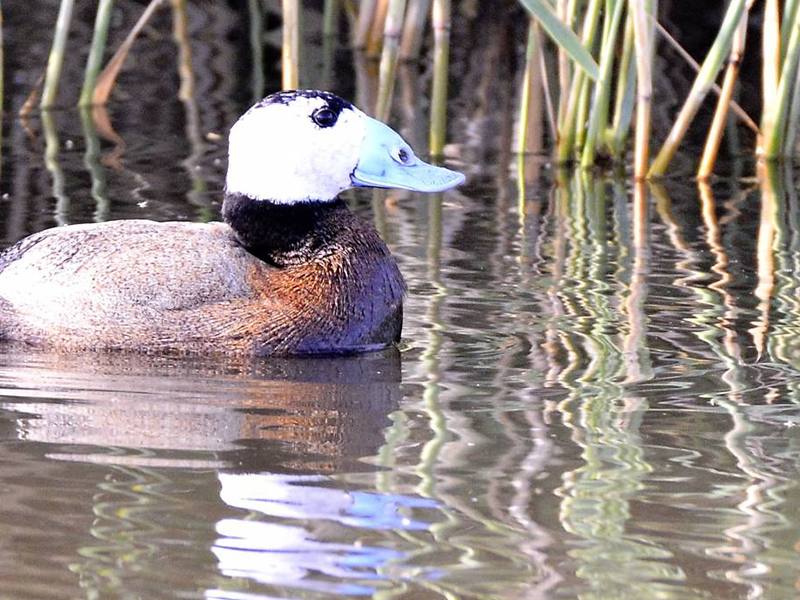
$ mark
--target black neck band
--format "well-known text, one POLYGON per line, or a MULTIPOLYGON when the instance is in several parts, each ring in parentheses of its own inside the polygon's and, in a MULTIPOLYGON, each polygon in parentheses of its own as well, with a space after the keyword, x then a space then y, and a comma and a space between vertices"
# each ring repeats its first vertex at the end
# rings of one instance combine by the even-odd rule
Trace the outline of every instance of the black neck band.
POLYGON ((344 212, 350 213, 342 199, 325 202, 305 202, 290 204, 283 204, 253 199, 241 194, 225 193, 222 211, 223 220, 234 230, 243 246, 250 252, 262 260, 279 267, 309 259, 321 248, 332 241, 336 231, 329 225, 344 212))

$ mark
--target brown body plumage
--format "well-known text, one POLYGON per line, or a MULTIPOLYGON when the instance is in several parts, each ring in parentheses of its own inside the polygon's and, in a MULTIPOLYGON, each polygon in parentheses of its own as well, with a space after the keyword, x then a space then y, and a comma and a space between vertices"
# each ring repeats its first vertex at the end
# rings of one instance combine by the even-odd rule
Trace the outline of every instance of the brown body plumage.
POLYGON ((117 349, 150 352, 199 352, 276 355, 356 352, 388 346, 399 339, 402 320, 403 281, 392 256, 372 226, 349 211, 343 203, 281 207, 262 202, 254 205, 261 217, 247 216, 255 229, 267 222, 280 244, 247 249, 241 240, 249 230, 242 224, 243 237, 227 224, 158 223, 149 221, 123 221, 50 229, 25 239, 0 257, 0 337, 56 348, 117 349))

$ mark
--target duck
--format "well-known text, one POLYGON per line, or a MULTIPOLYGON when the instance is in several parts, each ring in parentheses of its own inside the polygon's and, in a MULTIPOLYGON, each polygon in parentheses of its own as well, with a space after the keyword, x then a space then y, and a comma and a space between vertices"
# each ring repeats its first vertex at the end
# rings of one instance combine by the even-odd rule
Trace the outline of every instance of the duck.
POLYGON ((228 160, 220 222, 196 223, 133 219, 55 227, 26 237, 0 254, 0 341, 61 350, 119 351, 155 354, 232 354, 248 356, 289 356, 354 354, 390 348, 400 341, 406 287, 396 261, 372 224, 352 212, 339 194, 352 187, 395 188, 421 192, 442 192, 465 182, 463 173, 421 161, 400 134, 330 91, 292 90, 273 93, 255 104, 236 121, 228 135, 228 160))

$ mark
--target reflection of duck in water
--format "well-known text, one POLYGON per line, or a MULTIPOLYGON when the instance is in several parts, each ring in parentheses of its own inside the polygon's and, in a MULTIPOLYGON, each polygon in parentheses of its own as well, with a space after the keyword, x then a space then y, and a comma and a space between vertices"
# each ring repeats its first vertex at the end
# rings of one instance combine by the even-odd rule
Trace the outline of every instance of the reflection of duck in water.
MULTIPOLYGON (((217 539, 212 547, 222 573, 232 577, 244 577, 263 584, 349 595, 373 595, 378 589, 367 582, 390 579, 387 573, 391 564, 394 578, 405 571, 420 573, 417 566, 404 566, 405 552, 376 543, 361 543, 368 533, 379 530, 428 530, 433 523, 426 521, 439 509, 434 500, 411 496, 338 489, 324 476, 267 473, 235 474, 220 473, 219 478, 221 486, 220 498, 228 505, 248 512, 234 518, 223 518, 216 523, 217 539), (345 543, 354 534, 358 536, 359 543, 345 543)), ((230 597, 212 590, 205 595, 213 599, 230 597)))
POLYGON ((393 187, 426 192, 446 190, 464 181, 463 175, 421 162, 397 133, 331 93, 305 91, 275 93, 255 105, 231 128, 223 223, 161 223, 139 220, 72 226, 44 231, 24 239, 0 256, 0 338, 63 348, 97 348, 155 352, 225 352, 241 354, 274 355, 358 352, 387 347, 399 339, 402 320, 403 279, 387 247, 370 224, 351 213, 337 194, 352 186, 393 187))

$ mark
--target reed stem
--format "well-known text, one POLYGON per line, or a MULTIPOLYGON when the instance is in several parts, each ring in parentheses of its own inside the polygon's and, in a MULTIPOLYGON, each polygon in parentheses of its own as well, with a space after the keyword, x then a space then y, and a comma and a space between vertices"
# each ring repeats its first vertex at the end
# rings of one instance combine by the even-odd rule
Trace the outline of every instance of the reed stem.
POLYGON ((666 141, 660 150, 649 170, 648 177, 659 177, 663 175, 685 134, 690 124, 711 87, 729 51, 733 36, 737 28, 746 4, 746 0, 731 0, 722 23, 720 30, 693 84, 688 97, 677 118, 670 132, 666 141))
POLYGON ((406 5, 406 0, 389 0, 389 5, 385 23, 383 47, 381 55, 379 89, 378 100, 376 110, 376 116, 381 120, 388 120, 391 109, 392 100, 395 83, 400 41, 406 5))
MULTIPOLYGON (((586 72, 581 69, 576 69, 571 82, 566 109, 559 121, 559 141, 557 149, 557 159, 559 163, 566 163, 571 159, 577 132, 578 113, 581 112, 581 100, 587 97, 584 84, 586 77, 586 72)), ((585 49, 590 50, 594 45, 600 13, 600 0, 590 0, 584 19, 581 41, 585 49)))
POLYGON ((443 151, 446 137, 446 113, 448 89, 449 47, 451 20, 451 0, 433 0, 432 18, 434 33, 434 68, 431 105, 430 154, 435 157, 441 156, 443 151))
POLYGON ((793 100, 790 104, 788 122, 786 129, 786 137, 784 147, 785 151, 791 155, 794 151, 795 140, 797 134, 798 124, 800 121, 800 104, 797 100, 800 96, 800 69, 795 73, 794 84, 794 88, 792 92, 792 96, 793 100))
POLYGON ((781 54, 780 58, 781 64, 785 59, 787 54, 791 25, 794 21, 800 0, 785 0, 783 7, 783 12, 781 20, 782 27, 780 40, 781 44, 781 54))
POLYGON ((707 179, 711 176, 721 142, 734 89, 742 57, 745 47, 747 26, 749 14, 749 5, 742 16, 733 41, 728 65, 712 123, 709 132, 697 176, 701 181, 707 179))
POLYGON ((328 37, 333 37, 336 33, 337 18, 339 14, 339 0, 325 0, 323 12, 323 36, 328 37))
MULTIPOLYGON (((569 61, 565 50, 560 46, 558 46, 558 72, 559 88, 558 109, 557 124, 563 122, 567 107, 568 98, 566 92, 570 87, 570 76, 569 61)), ((567 15, 567 0, 557 0, 556 9, 557 15, 567 26, 571 25, 567 15)))
POLYGON ((79 101, 79 106, 91 106, 93 94, 102 65, 103 55, 105 51, 108 32, 114 0, 100 0, 98 5, 90 51, 87 61, 84 82, 79 101))
POLYGON ((529 23, 525 65, 523 76, 522 89, 520 103, 519 125, 516 151, 520 154, 526 154, 528 147, 528 142, 530 122, 532 87, 533 80, 538 59, 536 32, 536 23, 535 19, 531 18, 529 23))
POLYGON ((766 0, 765 4, 762 43, 762 104, 763 102, 761 129, 765 139, 770 137, 775 127, 777 95, 780 76, 781 33, 779 19, 779 13, 778 0, 766 0))
POLYGON ((595 154, 599 144, 599 137, 600 129, 607 123, 607 119, 615 51, 617 36, 625 0, 612 0, 607 3, 607 8, 611 8, 611 12, 606 12, 607 28, 605 25, 600 56, 600 76, 596 84, 587 128, 586 139, 584 143, 581 158, 581 165, 585 168, 590 167, 594 162, 595 154))
POLYGON ((254 103, 264 97, 265 89, 264 62, 264 28, 262 6, 260 0, 248 0, 250 45, 252 56, 252 73, 251 77, 252 89, 252 99, 254 103))
POLYGON ((91 104, 96 106, 105 104, 107 101, 123 63, 129 52, 136 38, 142 29, 152 16, 157 8, 162 4, 164 0, 152 0, 150 2, 126 38, 109 61, 99 76, 94 89, 91 104))
POLYGON ((373 22, 371 24, 366 46, 366 54, 371 57, 376 57, 380 54, 382 46, 385 23, 388 13, 390 0, 378 0, 378 4, 376 10, 373 22))
POLYGON ((49 108, 55 104, 58 86, 64 58, 69 28, 74 7, 74 0, 61 0, 59 11, 57 19, 53 44, 49 55, 41 100, 40 104, 41 108, 49 108))
POLYGON ((651 122, 652 75, 654 40, 653 28, 650 23, 649 17, 655 14, 655 4, 653 0, 646 2, 639 0, 630 0, 629 4, 633 18, 635 52, 636 56, 637 82, 637 91, 634 172, 635 180, 640 181, 646 177, 649 159, 649 145, 651 122))
POLYGON ((422 46, 426 23, 430 12, 431 0, 409 0, 408 5, 400 48, 400 59, 408 61, 418 59, 420 55, 422 46))
POLYGON ((3 18, 2 7, 0 4, 0 147, 2 147, 2 118, 4 106, 4 90, 5 62, 4 49, 3 26, 3 18))
POLYGON ((370 32, 377 8, 378 0, 361 0, 358 16, 353 38, 353 48, 358 49, 362 49, 366 48, 370 32))
POLYGON ((282 88, 286 90, 299 88, 299 67, 300 13, 299 0, 282 0, 283 29, 282 48, 282 88))
POLYGON ((629 8, 627 13, 625 30, 623 36, 623 45, 618 69, 619 75, 617 84, 611 129, 608 133, 606 145, 612 156, 618 157, 623 153, 635 102, 634 87, 636 79, 635 63, 633 59, 634 39, 633 15, 629 8))
POLYGON ((790 107, 791 93, 795 87, 795 79, 800 58, 800 19, 796 19, 792 25, 786 60, 781 73, 774 109, 774 113, 771 117, 771 130, 764 130, 765 154, 767 158, 773 158, 783 155, 786 148, 785 143, 787 135, 786 126, 790 107))

